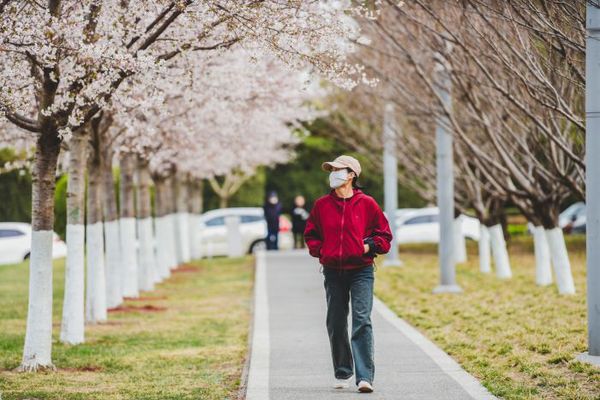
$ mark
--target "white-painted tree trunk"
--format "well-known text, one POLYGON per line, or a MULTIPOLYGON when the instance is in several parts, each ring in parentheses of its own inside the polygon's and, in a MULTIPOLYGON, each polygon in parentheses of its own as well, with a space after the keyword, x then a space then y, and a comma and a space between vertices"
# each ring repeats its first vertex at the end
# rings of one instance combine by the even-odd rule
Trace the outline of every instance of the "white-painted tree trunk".
POLYGON ((52 343, 52 284, 53 280, 52 273, 52 257, 53 231, 33 231, 31 244, 29 284, 29 298, 26 331, 23 358, 20 369, 24 371, 34 371, 40 368, 53 368, 51 357, 52 343))
POLYGON ((546 236, 547 238, 557 283, 558 289, 560 294, 575 294, 575 288, 568 254, 562 230, 558 227, 546 231, 546 236))
POLYGON ((543 226, 538 226, 533 228, 534 249, 536 265, 536 285, 545 286, 552 284, 552 274, 551 267, 550 252, 546 235, 545 230, 543 226))
POLYGON ((171 256, 169 253, 169 245, 167 236, 169 232, 166 216, 155 218, 156 230, 156 250, 158 269, 158 275, 161 281, 168 278, 170 276, 171 262, 171 256))
POLYGON ((498 278, 505 279, 511 278, 512 276, 507 248, 503 233, 502 227, 499 223, 489 228, 491 247, 496 270, 496 274, 498 278))
POLYGON ((103 226, 103 222, 97 222, 86 227, 87 265, 86 277, 87 281, 86 290, 86 320, 92 323, 103 322, 107 320, 106 282, 104 256, 104 247, 103 226))
POLYGON ((460 217, 455 218, 453 223, 454 235, 453 234, 455 245, 454 254, 456 263, 465 263, 467 260, 467 253, 466 242, 462 227, 462 216, 458 216, 460 217))
POLYGON ((107 308, 113 308, 117 307, 123 302, 121 278, 121 245, 119 220, 105 222, 106 266, 106 290, 107 308))
POLYGON ((84 268, 84 255, 85 229, 84 225, 78 224, 67 224, 66 229, 67 251, 65 275, 65 280, 64 297, 61 330, 60 337, 61 342, 69 344, 79 344, 84 342, 84 328, 85 324, 84 315, 84 289, 85 285, 84 268))
POLYGON ((189 213, 185 212, 179 212, 175 214, 176 232, 177 258, 178 263, 186 263, 191 260, 190 253, 189 213))
POLYGON ((140 290, 149 291, 154 289, 154 284, 156 265, 156 261, 154 255, 154 238, 152 222, 152 217, 149 217, 137 220, 138 228, 139 247, 138 258, 138 285, 140 290))
POLYGON ((177 232, 176 225, 176 214, 169 214, 164 217, 165 219, 169 234, 165 235, 166 240, 166 244, 168 247, 169 261, 169 265, 171 269, 175 269, 179 264, 177 256, 176 236, 177 232))
POLYGON ((489 229, 482 223, 480 223, 480 236, 478 244, 479 254, 479 258, 480 272, 485 273, 491 273, 491 259, 490 238, 489 229))
POLYGON ((123 285, 122 289, 124 297, 138 297, 139 295, 137 275, 137 263, 136 230, 136 220, 132 217, 128 217, 126 218, 120 218, 119 220, 121 235, 121 253, 123 265, 121 278, 123 285))

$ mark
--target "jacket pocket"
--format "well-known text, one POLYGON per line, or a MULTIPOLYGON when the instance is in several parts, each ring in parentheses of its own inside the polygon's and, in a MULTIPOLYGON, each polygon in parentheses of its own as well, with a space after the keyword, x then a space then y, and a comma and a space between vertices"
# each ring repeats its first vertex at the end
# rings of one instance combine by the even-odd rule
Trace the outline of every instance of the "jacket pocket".
POLYGON ((345 244, 344 253, 344 263, 352 265, 359 265, 363 263, 364 244, 359 238, 358 236, 349 236, 349 237, 345 244))
POLYGON ((334 243, 325 241, 322 246, 321 251, 320 262, 322 265, 335 267, 340 263, 339 252, 339 243, 336 247, 334 243))

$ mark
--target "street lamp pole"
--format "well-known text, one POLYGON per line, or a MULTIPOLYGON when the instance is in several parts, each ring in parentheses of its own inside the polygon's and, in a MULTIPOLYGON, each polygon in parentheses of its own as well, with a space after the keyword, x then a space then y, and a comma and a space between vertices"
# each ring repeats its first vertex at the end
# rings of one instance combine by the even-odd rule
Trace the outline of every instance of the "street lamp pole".
POLYGON ((386 103, 384 107, 383 144, 383 159, 384 181, 384 207, 393 236, 390 250, 386 256, 383 266, 399 266, 402 264, 399 258, 398 249, 398 244, 396 236, 397 230, 396 210, 398 206, 397 191, 398 182, 397 175, 396 129, 397 129, 394 106, 390 103, 386 103))
MULTIPOLYGON (((436 162, 437 174, 436 178, 440 233, 438 251, 440 267, 440 285, 434 289, 434 293, 458 293, 463 290, 456 284, 455 273, 454 240, 454 205, 453 138, 448 117, 442 114, 437 120, 436 133, 436 162)), ((451 87, 451 82, 448 70, 442 61, 441 56, 436 65, 435 70, 437 80, 436 89, 446 108, 451 110, 452 102, 450 93, 451 87)))
POLYGON ((600 153, 600 10, 597 5, 592 5, 588 1, 586 23, 587 32, 586 69, 586 202, 587 266, 587 294, 588 316, 588 353, 580 356, 582 358, 600 366, 600 157, 597 157, 600 153))

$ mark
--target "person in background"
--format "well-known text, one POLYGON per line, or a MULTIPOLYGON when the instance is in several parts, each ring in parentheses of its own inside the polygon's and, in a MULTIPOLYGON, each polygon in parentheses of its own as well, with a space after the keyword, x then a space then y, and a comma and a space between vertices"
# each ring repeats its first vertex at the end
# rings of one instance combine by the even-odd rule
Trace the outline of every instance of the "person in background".
POLYGON ((327 305, 326 325, 329 335, 335 380, 334 387, 339 390, 348 386, 348 382, 354 374, 359 393, 372 393, 375 367, 374 362, 374 343, 371 316, 373 301, 374 267, 374 257, 389 252, 392 235, 388 222, 381 209, 374 199, 360 191, 357 181, 362 169, 359 163, 354 157, 342 155, 333 161, 323 163, 321 168, 330 172, 329 179, 331 192, 316 201, 307 221, 304 236, 311 256, 319 258, 323 271, 327 305), (352 325, 351 340, 349 340, 347 323, 350 303, 352 311, 352 325))
POLYGON ((282 211, 282 206, 275 191, 270 191, 267 196, 264 206, 263 205, 265 219, 267 223, 267 233, 266 242, 267 250, 278 250, 279 219, 282 211))
POLYGON ((292 229, 294 240, 294 248, 304 248, 304 232, 306 224, 309 214, 305 208, 305 199, 302 195, 297 195, 294 200, 294 206, 292 210, 292 229))

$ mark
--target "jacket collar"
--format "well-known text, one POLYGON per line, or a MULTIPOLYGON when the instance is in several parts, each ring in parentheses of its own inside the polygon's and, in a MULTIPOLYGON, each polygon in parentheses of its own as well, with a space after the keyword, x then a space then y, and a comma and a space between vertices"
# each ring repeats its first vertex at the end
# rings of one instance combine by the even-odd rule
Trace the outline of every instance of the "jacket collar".
POLYGON ((345 200, 349 202, 353 202, 359 199, 364 195, 362 191, 359 189, 354 188, 353 190, 353 194, 350 198, 346 198, 346 199, 340 197, 336 194, 335 190, 332 189, 329 194, 331 198, 337 201, 341 202, 345 200))

